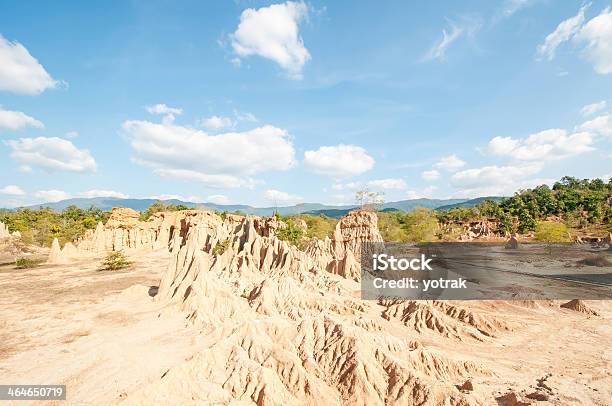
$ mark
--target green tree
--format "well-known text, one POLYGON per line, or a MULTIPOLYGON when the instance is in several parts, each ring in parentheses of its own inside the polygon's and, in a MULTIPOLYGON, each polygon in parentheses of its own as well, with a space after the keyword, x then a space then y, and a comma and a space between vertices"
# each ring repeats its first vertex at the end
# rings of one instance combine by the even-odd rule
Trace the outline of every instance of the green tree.
POLYGON ((438 228, 437 220, 433 210, 421 207, 417 207, 404 216, 404 228, 406 232, 406 237, 408 241, 417 242, 434 241, 438 228))

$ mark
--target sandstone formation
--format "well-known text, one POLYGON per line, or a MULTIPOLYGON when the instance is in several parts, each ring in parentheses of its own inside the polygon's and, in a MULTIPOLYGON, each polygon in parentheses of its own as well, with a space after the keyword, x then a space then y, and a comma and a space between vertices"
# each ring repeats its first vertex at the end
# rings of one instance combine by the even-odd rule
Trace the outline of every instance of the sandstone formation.
POLYGON ((51 248, 47 262, 49 264, 64 264, 69 263, 67 259, 64 255, 61 249, 58 239, 54 237, 51 248))
POLYGON ((519 243, 517 237, 516 239, 516 235, 513 234, 510 238, 508 242, 506 243, 505 247, 509 249, 518 249, 519 247, 519 243))
POLYGON ((589 315, 598 315, 598 313, 590 308, 581 300, 577 299, 574 299, 570 301, 561 305, 560 307, 569 309, 578 312, 583 313, 589 315))
POLYGON ((156 213, 147 222, 139 221, 139 213, 131 209, 119 208, 114 208, 106 225, 99 223, 95 230, 88 231, 76 244, 80 253, 102 253, 110 251, 120 251, 134 249, 154 249, 167 247, 175 232, 182 229, 182 223, 188 218, 200 215, 203 211, 191 210, 176 212, 168 212, 156 213))
POLYGON ((0 222, 0 238, 6 238, 10 237, 10 234, 7 227, 6 226, 3 222, 0 222))
POLYGON ((361 301, 354 293, 358 288, 359 273, 358 258, 363 243, 382 243, 374 212, 354 211, 339 222, 332 238, 310 241, 303 250, 277 238, 273 229, 283 226, 257 217, 236 217, 223 219, 209 211, 186 217, 170 239, 171 261, 161 280, 156 300, 177 307, 205 335, 205 348, 183 364, 168 371, 163 380, 126 398, 128 404, 143 404, 164 398, 171 392, 174 404, 192 404, 200 402, 227 404, 237 400, 247 404, 270 405, 286 404, 297 405, 324 404, 336 405, 431 404, 470 405, 465 395, 453 383, 464 382, 473 375, 489 376, 491 372, 468 360, 461 360, 432 351, 412 337, 420 332, 445 335, 463 340, 487 340, 506 328, 504 323, 452 304, 437 302, 414 303, 397 301, 361 301), (190 393, 178 393, 172 389, 188 384, 190 393))

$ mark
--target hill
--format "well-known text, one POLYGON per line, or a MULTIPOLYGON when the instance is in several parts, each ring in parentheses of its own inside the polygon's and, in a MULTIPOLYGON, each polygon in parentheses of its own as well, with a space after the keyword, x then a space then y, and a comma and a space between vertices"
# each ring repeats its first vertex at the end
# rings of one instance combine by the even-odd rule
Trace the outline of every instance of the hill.
MULTIPOLYGON (((353 205, 336 206, 317 203, 304 203, 291 206, 279 207, 255 207, 247 205, 224 205, 207 202, 203 203, 188 202, 175 199, 161 200, 166 204, 182 205, 192 208, 207 208, 215 210, 232 212, 239 211, 244 213, 264 216, 271 215, 277 210, 281 215, 308 214, 322 214, 332 217, 341 217, 357 206, 353 205)), ((68 199, 57 202, 33 205, 28 207, 34 209, 42 207, 60 211, 72 205, 82 209, 93 207, 106 211, 116 207, 127 207, 139 211, 143 211, 158 200, 154 199, 124 199, 108 197, 98 197, 96 198, 76 198, 68 199)), ((454 205, 469 202, 465 199, 412 199, 385 203, 381 206, 383 211, 409 211, 417 207, 423 207, 435 209, 441 207, 454 205)))
POLYGON ((497 203, 501 202, 505 197, 495 196, 489 196, 485 197, 480 197, 457 203, 444 205, 436 208, 442 210, 447 210, 455 208, 467 208, 476 206, 485 201, 489 200, 493 201, 497 203))

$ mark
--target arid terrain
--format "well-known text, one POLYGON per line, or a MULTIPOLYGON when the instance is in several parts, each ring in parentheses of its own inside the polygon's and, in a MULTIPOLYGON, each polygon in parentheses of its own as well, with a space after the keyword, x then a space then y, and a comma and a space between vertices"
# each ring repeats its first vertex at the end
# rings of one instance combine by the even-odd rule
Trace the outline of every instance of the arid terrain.
POLYGON ((247 404, 268 405, 517 405, 540 404, 571 405, 609 405, 612 394, 612 302, 608 301, 497 301, 435 301, 361 300, 358 256, 362 241, 381 242, 375 213, 356 211, 341 219, 332 238, 313 240, 299 248, 274 236, 283 223, 273 218, 223 216, 203 211, 160 213, 147 222, 140 222, 135 211, 115 209, 108 222, 62 250, 56 243, 49 253, 39 250, 31 254, 49 258, 46 264, 30 269, 17 269, 5 258, 0 266, 0 384, 67 384, 67 401, 47 404, 96 405, 115 404, 152 405, 247 404), (124 251, 133 265, 117 272, 98 270, 107 250, 124 251))

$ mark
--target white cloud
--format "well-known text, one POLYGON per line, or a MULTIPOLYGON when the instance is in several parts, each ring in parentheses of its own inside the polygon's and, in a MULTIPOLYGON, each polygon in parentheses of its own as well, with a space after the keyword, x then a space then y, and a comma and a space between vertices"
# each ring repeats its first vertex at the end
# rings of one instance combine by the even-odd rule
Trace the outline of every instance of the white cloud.
POLYGON ((183 169, 158 168, 152 171, 160 177, 178 179, 186 181, 203 183, 205 185, 212 188, 238 188, 242 187, 251 189, 255 187, 259 182, 253 179, 224 174, 209 174, 193 170, 183 169))
POLYGON ((375 160, 368 154, 364 148, 358 146, 341 144, 336 146, 323 146, 315 151, 311 150, 304 153, 304 164, 316 173, 328 175, 338 178, 348 177, 358 175, 368 171, 374 166, 375 160))
POLYGON ((257 117, 253 114, 249 112, 245 112, 243 113, 237 110, 234 110, 234 115, 238 121, 257 122, 259 122, 258 121, 257 117))
POLYGON ((72 196, 70 194, 64 191, 58 190, 43 190, 35 193, 35 197, 42 200, 44 202, 56 202, 68 199, 72 196))
POLYGON ((269 171, 281 171, 289 169, 295 164, 295 153, 291 138, 285 130, 267 125, 244 132, 233 132, 211 135, 199 130, 166 123, 160 124, 144 121, 125 121, 122 127, 134 151, 138 163, 152 167, 157 175, 201 182, 212 187, 231 187, 252 186, 255 181, 244 176, 269 171))
POLYGON ((540 172, 544 166, 540 163, 532 163, 525 165, 491 166, 469 169, 458 172, 451 177, 451 185, 459 190, 454 193, 452 197, 463 198, 471 198, 479 196, 506 196, 511 195, 518 190, 536 186, 540 184, 553 182, 555 180, 547 179, 532 179, 532 176, 540 172))
POLYGON ((403 179, 395 178, 389 178, 385 179, 372 180, 368 182, 368 186, 373 188, 384 189, 394 189, 401 190, 406 188, 407 186, 403 179))
POLYGON ((0 189, 0 194, 14 196, 24 196, 26 193, 19 187, 15 185, 8 185, 0 189))
POLYGON ((520 10, 529 6, 533 3, 533 0, 506 0, 503 8, 502 13, 506 18, 511 16, 520 10))
POLYGON ((577 128, 581 131, 586 131, 598 135, 606 137, 612 137, 612 114, 604 114, 606 115, 601 115, 583 123, 577 128))
POLYGON ((229 198, 224 195, 219 194, 215 195, 211 195, 206 198, 206 202, 210 202, 215 204, 226 205, 231 203, 229 198))
POLYGON ((456 171, 465 165, 466 163, 454 154, 441 158, 434 166, 436 168, 442 169, 447 171, 452 172, 456 171))
POLYGON ((123 193, 110 190, 101 190, 96 189, 82 192, 76 194, 77 197, 87 198, 108 197, 124 199, 127 199, 129 196, 123 193))
POLYGON ((0 90, 10 91, 16 93, 34 95, 39 94, 45 90, 57 87, 59 82, 53 79, 44 68, 28 51, 24 46, 17 42, 11 42, 0 35, 0 90))
POLYGON ((69 131, 65 134, 65 138, 75 138, 79 136, 79 133, 76 131, 69 131))
POLYGON ((308 7, 304 2, 288 2, 281 4, 275 4, 257 9, 250 8, 243 11, 240 17, 240 22, 236 30, 230 37, 232 48, 239 58, 256 55, 269 59, 279 64, 286 72, 289 77, 295 79, 301 79, 303 66, 311 58, 299 34, 299 23, 308 17, 308 7))
POLYGON ((599 112, 607 108, 607 101, 599 101, 601 102, 597 102, 587 105, 585 105, 580 111, 581 115, 585 117, 590 116, 599 112))
POLYGON ((593 66, 595 71, 600 74, 607 74, 612 73, 612 9, 609 6, 598 15, 585 24, 574 39, 579 42, 585 42, 584 56, 593 66))
POLYGON ((15 111, 5 110, 0 105, 0 130, 5 129, 14 131, 23 129, 28 126, 39 128, 43 128, 44 127, 43 123, 27 115, 22 112, 15 111))
POLYGON ((234 122, 230 118, 226 117, 216 116, 211 116, 211 117, 201 120, 200 125, 205 128, 209 130, 213 130, 215 131, 227 128, 230 128, 234 126, 234 122))
POLYGON ((434 181, 440 178, 440 172, 434 169, 432 170, 422 172, 421 177, 425 180, 430 181, 434 181))
POLYGON ((359 189, 363 187, 363 184, 360 182, 348 182, 348 183, 341 184, 343 183, 337 183, 332 185, 332 189, 335 190, 355 190, 359 189))
POLYGON ((4 142, 13 150, 10 155, 12 159, 29 168, 34 167, 38 167, 48 172, 59 171, 84 172, 96 170, 96 162, 87 149, 79 149, 71 142, 62 138, 52 137, 48 138, 44 137, 38 137, 36 138, 23 138, 15 140, 9 140, 4 142))
POLYGON ((423 58, 424 61, 436 59, 442 61, 446 61, 446 52, 449 46, 455 41, 462 35, 465 33, 465 29, 456 25, 451 22, 450 25, 450 32, 443 28, 442 35, 443 33, 442 39, 435 44, 434 45, 423 58))
POLYGON ((264 195, 265 199, 266 199, 272 203, 277 204, 283 204, 288 205, 303 202, 304 199, 300 196, 290 194, 286 192, 271 189, 265 191, 264 195))
POLYGON ((537 52, 540 57, 546 57, 549 61, 554 58, 557 47, 563 43, 569 40, 578 33, 585 20, 585 12, 589 5, 589 4, 582 6, 576 15, 561 22, 552 33, 548 34, 544 42, 537 47, 537 52))
POLYGON ((420 190, 410 190, 406 192, 406 199, 410 200, 428 198, 432 198, 433 194, 437 189, 438 188, 434 186, 430 186, 420 190))
POLYGON ((202 202, 202 198, 198 196, 187 196, 175 194, 162 194, 160 195, 151 196, 148 198, 152 199, 165 201, 166 200, 179 200, 185 202, 189 202, 193 203, 202 202))
POLYGON ((533 134, 521 139, 516 139, 509 137, 494 137, 489 143, 488 148, 488 152, 494 155, 511 157, 516 160, 523 161, 541 161, 561 159, 587 152, 592 151, 593 137, 589 132, 584 131, 568 135, 566 130, 559 129, 549 129, 533 134))
POLYGON ((148 112, 152 114, 162 115, 169 114, 176 115, 180 115, 183 113, 183 109, 170 107, 165 104, 156 104, 154 105, 146 106, 145 108, 148 112))

